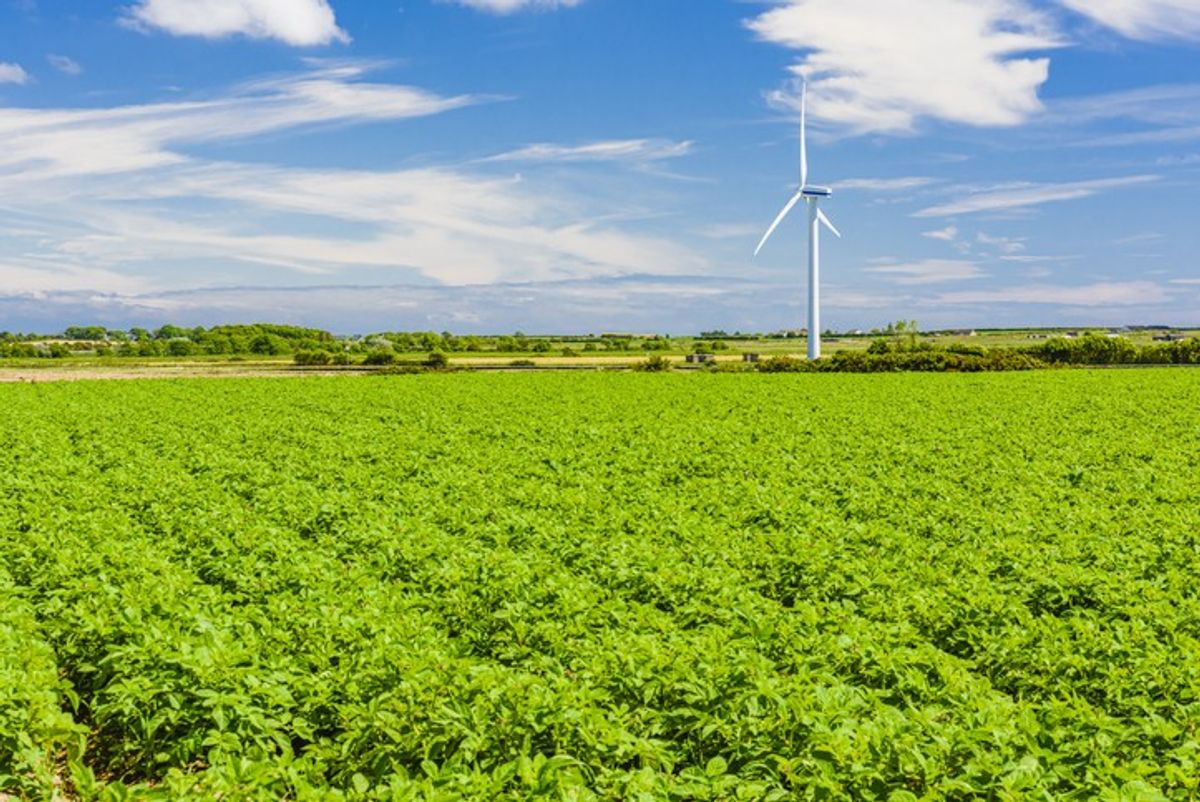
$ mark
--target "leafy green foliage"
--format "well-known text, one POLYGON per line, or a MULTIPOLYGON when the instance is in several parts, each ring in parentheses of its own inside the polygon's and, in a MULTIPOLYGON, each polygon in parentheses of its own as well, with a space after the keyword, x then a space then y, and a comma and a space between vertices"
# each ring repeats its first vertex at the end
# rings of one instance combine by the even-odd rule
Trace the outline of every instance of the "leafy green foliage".
POLYGON ((652 354, 646 359, 634 365, 634 370, 638 372, 668 372, 672 370, 674 366, 671 359, 659 354, 652 354))
POLYGON ((911 350, 892 350, 886 341, 878 340, 866 352, 840 350, 827 359, 812 361, 786 356, 772 357, 757 363, 757 370, 766 373, 876 373, 899 372, 974 372, 1027 371, 1050 366, 1034 357, 1011 349, 993 349, 980 352, 924 347, 911 350))
POLYGON ((293 358, 294 363, 299 366, 326 366, 333 363, 334 355, 326 351, 302 351, 295 354, 293 358))
POLYGON ((1028 349, 1029 353, 1047 362, 1080 365, 1163 364, 1200 364, 1200 340, 1194 338, 1177 342, 1138 346, 1121 337, 1109 337, 1093 333, 1087 333, 1076 339, 1057 337, 1028 349))
POLYGON ((1187 370, 972 375, 434 374, 410 377, 42 384, 0 386, 0 792, 30 798, 143 799, 1076 800, 1195 799, 1200 793, 1200 601, 1198 581, 1200 386, 1187 370))

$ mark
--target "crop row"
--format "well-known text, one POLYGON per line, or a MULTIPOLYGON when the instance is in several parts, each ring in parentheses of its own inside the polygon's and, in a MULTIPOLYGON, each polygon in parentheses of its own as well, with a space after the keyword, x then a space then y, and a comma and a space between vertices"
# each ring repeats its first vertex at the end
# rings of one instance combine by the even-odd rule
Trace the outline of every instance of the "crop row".
POLYGON ((0 698, 0 781, 7 792, 111 798, 598 799, 1189 799, 1200 793, 1200 599, 1196 598, 1200 492, 1194 479, 1199 391, 1191 374, 1153 371, 970 376, 462 375, 329 379, 107 383, 0 387, 1 670, 13 691, 0 698))

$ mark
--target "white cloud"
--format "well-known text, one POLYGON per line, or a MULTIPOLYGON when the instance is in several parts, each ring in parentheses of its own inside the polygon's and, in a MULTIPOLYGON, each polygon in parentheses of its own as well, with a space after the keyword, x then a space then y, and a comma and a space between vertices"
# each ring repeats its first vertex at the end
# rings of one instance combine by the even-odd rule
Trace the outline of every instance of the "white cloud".
POLYGON ((256 39, 273 39, 295 46, 327 45, 334 41, 349 42, 349 36, 338 27, 334 12, 327 0, 139 0, 136 4, 126 9, 125 21, 136 28, 157 29, 178 36, 196 36, 212 39, 240 35, 256 39))
POLYGON ((1054 202, 1060 202, 1090 197, 1106 190, 1129 187, 1156 181, 1159 177, 1152 175, 1141 175, 1128 177, 1055 184, 1020 184, 1001 186, 973 192, 958 200, 918 211, 913 215, 919 218, 946 217, 984 212, 1012 210, 1054 202))
MULTIPOLYGON (((760 38, 805 53, 792 72, 810 79, 813 115, 863 131, 903 132, 913 129, 918 118, 925 117, 972 125, 999 126, 1016 125, 1042 108, 1037 92, 1048 77, 1049 60, 1020 56, 1061 45, 1048 17, 1022 0, 922 0, 908 3, 895 0, 785 0, 747 23, 760 38)), ((796 85, 772 98, 781 105, 796 105, 796 85)))
POLYGON ((727 239, 747 239, 761 237, 764 229, 764 224, 758 223, 718 223, 699 229, 696 233, 706 238, 718 240, 727 239))
POLYGON ((561 8, 570 8, 578 5, 584 0, 454 0, 459 4, 471 8, 497 14, 507 14, 527 10, 551 10, 561 8))
POLYGON ((867 268, 867 272, 883 274, 892 277, 897 284, 916 285, 942 283, 982 278, 986 275, 975 263, 961 260, 943 260, 933 259, 918 262, 895 264, 888 264, 867 268))
POLYGON ((1149 306, 1171 301, 1171 295, 1164 287, 1152 282, 1101 282, 1087 285, 1072 286, 1050 285, 1032 285, 989 290, 943 293, 936 299, 938 303, 955 304, 986 304, 1009 303, 1089 307, 1149 306))
POLYGON ((692 152, 694 143, 687 141, 680 142, 661 139, 630 139, 593 142, 581 145, 567 145, 548 143, 533 144, 516 150, 490 157, 487 161, 540 161, 553 162, 620 161, 645 162, 682 157, 692 152))
POLYGON ((1164 235, 1157 232, 1144 232, 1142 233, 1128 236, 1112 240, 1113 244, 1120 245, 1126 245, 1137 244, 1156 241, 1164 239, 1164 235))
POLYGON ((27 72, 18 64, 0 62, 0 84, 8 83, 20 85, 23 85, 29 82, 30 78, 27 72))
POLYGON ((862 190, 880 192, 900 192, 920 188, 935 183, 936 179, 925 177, 901 177, 897 178, 854 178, 842 180, 834 183, 838 190, 862 190))
POLYGON ((1200 154, 1189 154, 1181 156, 1167 156, 1158 158, 1155 162, 1157 166, 1167 167, 1178 166, 1190 166, 1200 164, 1200 154))
POLYGON ((926 232, 922 236, 932 239, 948 242, 953 242, 958 238, 959 229, 952 225, 945 228, 926 232))
POLYGON ((1073 10, 1117 31, 1126 37, 1144 40, 1154 40, 1174 38, 1200 38, 1200 5, 1194 0, 1060 0, 1064 5, 1073 10))
POLYGON ((216 99, 82 110, 0 109, 0 133, 6 145, 0 152, 0 169, 21 170, 8 180, 43 180, 57 176, 115 173, 187 162, 179 147, 187 144, 243 139, 268 133, 324 123, 403 119, 438 114, 476 102, 469 97, 442 97, 411 87, 354 81, 366 67, 340 64, 296 76, 251 84, 216 99))
POLYGON ((0 263, 36 260, 38 275, 21 274, 23 283, 39 287, 47 270, 69 275, 84 268, 143 276, 153 289, 196 286, 195 265, 205 265, 204 283, 214 282, 212 269, 234 277, 291 272, 306 276, 360 276, 457 284, 622 275, 653 269, 664 274, 705 271, 707 260, 681 246, 640 232, 635 225, 595 206, 596 180, 578 194, 562 184, 540 184, 453 168, 378 170, 318 169, 205 160, 187 152, 190 144, 234 141, 325 123, 404 118, 441 113, 471 103, 471 98, 444 98, 410 87, 357 82, 363 68, 341 63, 291 77, 256 83, 209 100, 81 110, 0 110, 0 134, 7 146, 0 154, 0 194, 9 199, 0 211, 0 228, 14 232, 0 239, 0 263))
POLYGON ((977 242, 983 245, 995 248, 1005 254, 1011 255, 1018 254, 1026 250, 1025 240, 1021 238, 1011 238, 1000 236, 993 236, 980 231, 977 235, 977 242))
POLYGON ((1149 306, 1168 303, 1172 295, 1164 288, 1151 281, 1106 281, 1079 286, 1033 285, 1022 287, 1010 287, 973 292, 944 293, 937 296, 938 303, 949 304, 1048 304, 1059 306, 1149 306))
POLYGON ((83 68, 78 62, 66 56, 54 54, 49 54, 46 59, 50 65, 59 71, 67 75, 76 76, 83 74, 83 68))

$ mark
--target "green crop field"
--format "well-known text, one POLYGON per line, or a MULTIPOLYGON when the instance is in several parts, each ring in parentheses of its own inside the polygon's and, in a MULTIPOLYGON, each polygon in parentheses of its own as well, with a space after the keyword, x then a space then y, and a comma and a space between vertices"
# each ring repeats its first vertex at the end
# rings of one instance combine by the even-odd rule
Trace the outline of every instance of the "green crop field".
POLYGON ((763 375, 527 374, 100 382, 0 386, 0 798, 122 799, 1005 800, 1190 800, 1200 796, 1200 371, 1145 370, 976 375, 763 375))

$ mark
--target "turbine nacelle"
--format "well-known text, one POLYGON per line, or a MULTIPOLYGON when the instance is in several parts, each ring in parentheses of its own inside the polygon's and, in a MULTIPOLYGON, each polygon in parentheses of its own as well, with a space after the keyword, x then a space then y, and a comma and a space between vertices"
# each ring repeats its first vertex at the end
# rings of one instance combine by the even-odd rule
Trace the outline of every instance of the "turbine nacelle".
POLYGON ((799 191, 805 198, 824 198, 832 196, 833 190, 827 187, 811 186, 805 186, 799 191))

